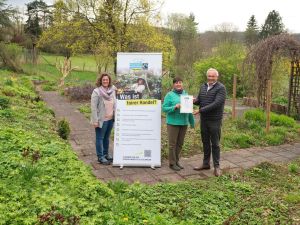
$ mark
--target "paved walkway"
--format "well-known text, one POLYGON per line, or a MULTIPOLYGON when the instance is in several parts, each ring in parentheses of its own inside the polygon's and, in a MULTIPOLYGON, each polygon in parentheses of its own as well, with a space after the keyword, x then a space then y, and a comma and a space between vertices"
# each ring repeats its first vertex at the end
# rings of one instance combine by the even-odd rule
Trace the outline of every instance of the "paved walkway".
MULTIPOLYGON (((151 184, 159 182, 172 182, 191 179, 202 179, 213 176, 213 170, 209 170, 201 172, 192 170, 194 166, 199 166, 202 161, 202 155, 198 155, 188 158, 183 158, 181 162, 185 169, 178 172, 169 169, 168 162, 164 160, 162 163, 162 167, 155 170, 148 168, 133 168, 125 167, 122 171, 118 167, 106 166, 99 164, 96 159, 94 142, 95 138, 94 132, 94 128, 90 125, 88 120, 77 109, 77 104, 73 104, 64 97, 55 92, 46 92, 40 91, 40 94, 49 107, 53 109, 57 118, 66 118, 70 123, 71 130, 70 141, 71 144, 78 157, 91 167, 95 176, 99 179, 104 181, 117 180, 123 180, 130 183, 137 181, 144 183, 151 184)), ((221 168, 223 172, 234 172, 252 167, 262 162, 285 162, 300 157, 300 143, 295 144, 287 144, 275 147, 255 148, 242 149, 223 153, 221 155, 221 168)))

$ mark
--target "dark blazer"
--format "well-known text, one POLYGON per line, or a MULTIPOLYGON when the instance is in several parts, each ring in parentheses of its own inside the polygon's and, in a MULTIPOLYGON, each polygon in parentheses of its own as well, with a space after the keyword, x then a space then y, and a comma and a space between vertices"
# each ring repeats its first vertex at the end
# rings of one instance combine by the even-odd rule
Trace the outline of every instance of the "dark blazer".
POLYGON ((207 92, 208 87, 207 83, 201 85, 199 93, 194 104, 199 106, 200 113, 201 119, 210 120, 220 120, 223 118, 223 114, 226 96, 226 90, 225 86, 221 83, 220 82, 216 82, 212 88, 208 91, 207 92))

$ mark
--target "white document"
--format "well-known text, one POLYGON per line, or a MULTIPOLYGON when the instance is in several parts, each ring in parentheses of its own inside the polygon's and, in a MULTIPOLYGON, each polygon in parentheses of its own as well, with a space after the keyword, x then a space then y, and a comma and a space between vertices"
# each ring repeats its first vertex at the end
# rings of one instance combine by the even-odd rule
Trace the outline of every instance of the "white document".
POLYGON ((180 98, 180 105, 181 103, 180 109, 180 113, 193 113, 193 96, 189 95, 181 95, 180 98))

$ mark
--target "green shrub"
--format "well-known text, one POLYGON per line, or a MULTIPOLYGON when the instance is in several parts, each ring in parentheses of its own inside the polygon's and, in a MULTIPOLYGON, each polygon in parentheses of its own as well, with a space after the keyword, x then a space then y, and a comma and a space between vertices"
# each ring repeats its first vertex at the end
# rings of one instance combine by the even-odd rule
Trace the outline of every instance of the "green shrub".
POLYGON ((253 143, 253 139, 250 135, 246 134, 237 134, 235 140, 240 147, 242 148, 246 148, 250 147, 253 143))
MULTIPOLYGON (((279 126, 292 127, 296 124, 296 121, 292 118, 285 115, 280 115, 275 113, 271 113, 270 116, 270 121, 271 125, 275 126, 279 126)), ((247 111, 246 111, 244 115, 244 118, 249 121, 254 121, 259 122, 262 126, 266 121, 266 114, 263 110, 259 109, 255 109, 247 111)))
POLYGON ((281 135, 277 133, 268 133, 270 134, 266 134, 265 139, 266 143, 269 145, 278 145, 283 144, 285 139, 284 135, 281 135))
POLYGON ((296 123, 296 121, 292 118, 285 115, 280 115, 273 113, 272 112, 270 117, 271 123, 271 125, 278 126, 293 127, 296 123))
POLYGON ((272 100, 273 103, 283 105, 287 105, 288 103, 288 99, 286 97, 280 96, 281 97, 277 97, 273 99, 272 100))
POLYGON ((17 92, 13 87, 9 86, 5 86, 4 88, 3 86, 2 92, 4 95, 12 97, 17 95, 17 92))
POLYGON ((115 193, 120 194, 125 193, 129 185, 127 185, 129 184, 121 180, 117 180, 113 182, 111 181, 110 181, 107 183, 108 187, 114 191, 115 193))
POLYGON ((11 109, 7 108, 3 110, 0 110, 0 117, 7 118, 8 119, 12 119, 13 117, 13 111, 12 113, 11 109))
POLYGON ((271 130, 272 133, 274 133, 284 136, 288 133, 287 128, 283 127, 272 127, 271 130))
POLYGON ((10 102, 9 98, 0 96, 0 110, 1 110, 5 109, 9 107, 10 102))
POLYGON ((253 109, 255 110, 250 110, 245 112, 244 115, 245 119, 259 122, 265 122, 266 120, 264 112, 260 109, 253 109))
POLYGON ((254 142, 253 137, 247 134, 239 133, 233 133, 235 134, 226 135, 224 138, 225 143, 231 147, 234 147, 247 148, 254 144, 254 142))
POLYGON ((261 134, 262 132, 263 134, 264 129, 265 128, 261 126, 261 124, 255 121, 248 121, 248 127, 252 130, 256 132, 261 134))
POLYGON ((299 169, 300 169, 298 165, 295 163, 290 163, 288 166, 288 168, 289 172, 294 173, 298 173, 299 169))
POLYGON ((59 121, 58 124, 58 133, 61 138, 67 140, 69 136, 70 132, 70 128, 69 123, 67 120, 63 119, 59 121))
POLYGON ((13 86, 13 82, 11 78, 7 78, 6 80, 5 78, 4 85, 9 86, 13 86))

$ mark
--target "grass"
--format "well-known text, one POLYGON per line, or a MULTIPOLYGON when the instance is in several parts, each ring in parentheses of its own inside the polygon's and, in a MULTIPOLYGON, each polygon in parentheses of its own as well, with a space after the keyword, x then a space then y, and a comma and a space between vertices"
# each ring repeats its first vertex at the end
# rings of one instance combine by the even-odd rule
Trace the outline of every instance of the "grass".
MULTIPOLYGON (((62 56, 44 53, 41 53, 38 64, 37 65, 33 65, 29 63, 27 64, 23 64, 22 67, 26 74, 30 74, 35 80, 44 81, 42 85, 42 90, 48 91, 59 90, 58 86, 60 79, 62 75, 57 69, 55 65, 57 60, 63 61, 64 57, 62 56)), ((71 71, 69 75, 65 80, 65 87, 72 86, 77 86, 88 83, 95 83, 98 76, 97 71, 96 63, 94 57, 91 55, 80 55, 71 57, 72 67, 76 68, 71 71)))
MULTIPOLYGON (((76 70, 83 71, 87 71, 95 73, 98 71, 95 59, 93 55, 78 55, 76 56, 72 56, 71 59, 72 63, 72 67, 76 67, 76 70)), ((40 56, 40 63, 42 64, 46 64, 51 63, 49 64, 55 65, 57 61, 61 61, 61 63, 64 59, 64 57, 60 55, 56 55, 44 53, 43 52, 40 56)))
POLYGON ((0 224, 76 224, 69 221, 77 221, 77 224, 155 224, 165 225, 185 224, 298 224, 300 220, 300 178, 299 174, 300 158, 289 164, 275 165, 264 163, 255 168, 237 174, 202 180, 193 180, 175 183, 163 183, 150 186, 138 183, 131 185, 118 181, 105 184, 97 180, 92 174, 90 169, 80 161, 72 150, 69 143, 58 136, 56 123, 51 110, 47 108, 44 102, 40 101, 30 81, 33 77, 22 75, 0 70, 0 98, 9 99, 0 110, 0 224), (3 93, 3 89, 10 87, 10 92, 3 93))

